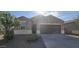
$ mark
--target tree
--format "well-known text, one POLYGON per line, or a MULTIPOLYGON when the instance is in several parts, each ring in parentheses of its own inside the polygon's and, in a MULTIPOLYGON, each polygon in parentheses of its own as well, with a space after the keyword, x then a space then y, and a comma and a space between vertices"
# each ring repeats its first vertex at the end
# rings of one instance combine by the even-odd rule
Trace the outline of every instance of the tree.
POLYGON ((75 24, 79 25, 79 16, 75 18, 75 24))
POLYGON ((15 29, 20 29, 20 23, 19 19, 16 18, 15 22, 14 20, 15 24, 15 29))
POLYGON ((15 21, 14 23, 15 17, 11 16, 12 15, 8 12, 3 12, 0 17, 1 24, 3 25, 5 33, 4 31, 4 39, 7 40, 13 39, 14 31, 13 32, 15 21))

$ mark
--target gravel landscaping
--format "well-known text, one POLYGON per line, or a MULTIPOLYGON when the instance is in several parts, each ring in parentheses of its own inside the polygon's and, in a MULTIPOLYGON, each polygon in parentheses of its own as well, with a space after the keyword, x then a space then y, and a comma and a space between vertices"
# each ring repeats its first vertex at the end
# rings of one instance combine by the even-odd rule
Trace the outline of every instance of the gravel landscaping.
POLYGON ((41 38, 37 39, 39 40, 33 41, 28 42, 27 40, 29 40, 33 39, 29 37, 32 35, 15 35, 15 38, 14 39, 9 41, 9 42, 5 44, 0 46, 1 47, 5 48, 3 47, 8 48, 45 48, 45 46, 43 41, 41 38))

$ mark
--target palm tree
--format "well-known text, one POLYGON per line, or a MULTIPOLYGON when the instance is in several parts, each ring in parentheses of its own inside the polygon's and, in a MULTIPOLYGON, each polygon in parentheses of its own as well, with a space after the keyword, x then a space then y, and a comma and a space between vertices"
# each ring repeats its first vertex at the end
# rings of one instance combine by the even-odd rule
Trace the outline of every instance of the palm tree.
POLYGON ((4 31, 4 39, 9 40, 13 38, 14 30, 13 32, 15 21, 14 23, 15 17, 11 16, 12 15, 8 12, 3 12, 0 18, 1 24, 3 25, 5 33, 4 31))

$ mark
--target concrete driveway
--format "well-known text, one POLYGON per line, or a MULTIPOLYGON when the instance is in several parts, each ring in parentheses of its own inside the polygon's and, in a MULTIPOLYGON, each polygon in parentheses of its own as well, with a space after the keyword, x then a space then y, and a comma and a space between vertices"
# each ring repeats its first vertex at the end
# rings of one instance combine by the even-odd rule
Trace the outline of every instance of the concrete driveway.
POLYGON ((58 34, 41 34, 41 36, 47 48, 79 48, 79 38, 76 38, 64 35, 58 34))

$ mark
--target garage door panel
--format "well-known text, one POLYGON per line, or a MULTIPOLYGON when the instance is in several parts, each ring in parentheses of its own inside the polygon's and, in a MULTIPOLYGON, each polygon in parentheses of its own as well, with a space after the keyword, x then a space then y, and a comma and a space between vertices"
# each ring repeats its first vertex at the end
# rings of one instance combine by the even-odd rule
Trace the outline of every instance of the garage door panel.
POLYGON ((43 34, 57 34, 61 33, 61 26, 59 25, 41 25, 40 28, 40 33, 43 34))

